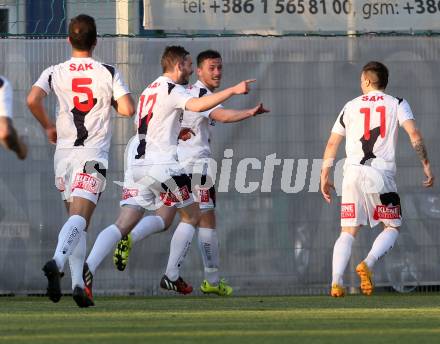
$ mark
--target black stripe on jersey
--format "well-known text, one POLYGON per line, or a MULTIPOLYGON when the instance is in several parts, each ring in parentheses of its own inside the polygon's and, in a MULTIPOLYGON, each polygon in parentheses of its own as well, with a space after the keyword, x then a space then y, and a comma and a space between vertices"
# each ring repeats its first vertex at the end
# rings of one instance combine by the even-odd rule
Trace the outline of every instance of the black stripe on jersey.
POLYGON ((376 158, 376 157, 373 152, 373 149, 375 144, 377 140, 380 135, 380 127, 378 127, 371 130, 370 131, 370 139, 366 141, 363 135, 361 139, 360 140, 362 144, 362 149, 364 153, 364 156, 360 162, 360 164, 364 165, 368 160, 376 158))
POLYGON ((2 88, 4 84, 4 81, 1 77, 0 79, 0 88, 2 88))
POLYGON ((177 85, 170 83, 168 83, 168 95, 170 95, 170 94, 175 87, 177 85))
POLYGON ((343 119, 345 112, 345 110, 340 117, 339 122, 340 120, 340 124, 343 125, 341 126, 345 128, 345 124, 343 119))
POLYGON ((208 93, 208 90, 204 88, 200 88, 199 94, 199 98, 203 97, 205 95, 208 93))
POLYGON ((48 83, 51 90, 52 88, 52 74, 50 74, 48 79, 48 83))
POLYGON ((102 63, 102 64, 110 73, 112 77, 113 79, 114 77, 115 71, 115 67, 112 66, 107 64, 102 63))
MULTIPOLYGON (((84 142, 88 137, 88 132, 84 124, 85 122, 85 116, 91 111, 85 112, 81 111, 76 108, 74 108, 70 111, 73 115, 74 124, 77 130, 77 138, 75 141, 74 146, 84 146, 84 142)), ((93 98, 93 106, 95 106, 97 102, 97 98, 93 98)), ((88 100, 84 100, 86 101, 81 102, 81 104, 87 104, 88 100)))
MULTIPOLYGON (((144 157, 145 156, 146 146, 146 136, 148 128, 147 118, 143 118, 139 127, 138 130, 139 140, 140 138, 139 144, 137 148, 137 153, 135 157, 135 159, 140 159, 144 157)), ((153 115, 153 113, 150 118, 150 120, 153 115)))
POLYGON ((399 103, 398 101, 399 106, 403 101, 405 99, 397 97, 395 98, 398 99, 399 103))

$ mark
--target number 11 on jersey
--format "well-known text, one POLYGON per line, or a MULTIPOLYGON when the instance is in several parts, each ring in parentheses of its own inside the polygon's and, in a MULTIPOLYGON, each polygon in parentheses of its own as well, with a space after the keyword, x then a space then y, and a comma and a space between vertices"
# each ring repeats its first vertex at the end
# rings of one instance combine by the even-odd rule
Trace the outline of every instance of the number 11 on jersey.
MULTIPOLYGON (((369 108, 362 108, 361 107, 360 112, 364 114, 364 137, 365 141, 370 139, 370 119, 371 109, 369 108)), ((385 106, 380 106, 375 109, 380 115, 380 134, 381 138, 385 138, 386 128, 386 110, 385 106)))

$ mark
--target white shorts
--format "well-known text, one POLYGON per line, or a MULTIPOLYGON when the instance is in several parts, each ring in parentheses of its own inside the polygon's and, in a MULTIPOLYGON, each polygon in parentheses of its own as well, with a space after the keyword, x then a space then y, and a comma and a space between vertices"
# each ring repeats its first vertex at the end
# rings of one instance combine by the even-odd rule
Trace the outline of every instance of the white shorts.
POLYGON ((402 218, 401 213, 400 199, 397 193, 397 188, 393 176, 369 166, 357 165, 350 165, 345 168, 342 186, 341 223, 341 227, 352 227, 370 224, 371 228, 382 222, 385 226, 400 227, 402 218))
POLYGON ((136 165, 132 164, 125 173, 124 178, 124 184, 120 206, 130 205, 150 210, 155 210, 163 206, 174 206, 178 208, 182 208, 194 203, 194 199, 191 188, 191 181, 189 177, 178 163, 177 161, 172 161, 159 164, 143 165, 136 165))
POLYGON ((63 200, 68 201, 73 197, 80 197, 88 200, 96 204, 101 194, 104 190, 106 185, 106 173, 108 166, 108 153, 97 149, 82 149, 62 149, 56 150, 54 159, 55 181, 55 185, 62 195, 63 200))
POLYGON ((191 161, 183 162, 183 165, 186 172, 191 178, 192 188, 195 200, 198 203, 201 210, 208 210, 215 209, 216 205, 216 192, 214 182, 214 174, 216 171, 216 166, 212 166, 212 159, 206 158, 202 158, 195 161, 191 161))

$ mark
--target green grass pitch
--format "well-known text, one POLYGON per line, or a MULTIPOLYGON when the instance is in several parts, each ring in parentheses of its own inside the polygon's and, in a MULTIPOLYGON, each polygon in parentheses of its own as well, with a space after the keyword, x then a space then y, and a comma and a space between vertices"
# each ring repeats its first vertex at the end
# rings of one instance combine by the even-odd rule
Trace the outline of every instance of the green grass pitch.
POLYGON ((0 343, 53 343, 116 343, 120 344, 143 343, 228 343, 335 343, 368 344, 387 343, 403 344, 408 343, 440 343, 440 293, 424 294, 380 294, 369 297, 359 295, 336 299, 326 296, 246 297, 221 298, 217 297, 98 297, 94 308, 78 309, 71 298, 66 296, 56 305, 45 298, 27 297, 0 297, 0 343))

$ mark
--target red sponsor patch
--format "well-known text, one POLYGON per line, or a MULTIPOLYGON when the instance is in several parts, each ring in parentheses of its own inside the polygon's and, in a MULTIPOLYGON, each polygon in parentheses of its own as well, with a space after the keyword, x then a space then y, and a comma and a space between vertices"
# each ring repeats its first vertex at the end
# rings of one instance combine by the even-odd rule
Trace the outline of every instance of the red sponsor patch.
POLYGON ((400 219, 400 205, 394 206, 377 205, 374 214, 374 219, 377 220, 383 220, 400 219))
POLYGON ((177 195, 170 191, 160 193, 160 197, 165 206, 171 206, 176 203, 184 202, 190 198, 190 194, 187 186, 182 186, 184 187, 179 188, 178 192, 179 194, 177 195))
POLYGON ((80 189, 96 194, 100 192, 101 191, 101 187, 102 181, 97 178, 85 173, 77 173, 74 180, 71 190, 72 192, 76 189, 80 189))
POLYGON ((341 204, 341 219, 350 219, 355 218, 356 213, 355 212, 355 204, 353 203, 344 203, 346 204, 341 204))
POLYGON ((209 189, 201 189, 199 190, 199 194, 200 202, 203 203, 208 203, 209 201, 209 189))
POLYGON ((126 200, 130 198, 137 197, 139 193, 138 189, 133 189, 123 188, 122 195, 122 200, 126 200))

